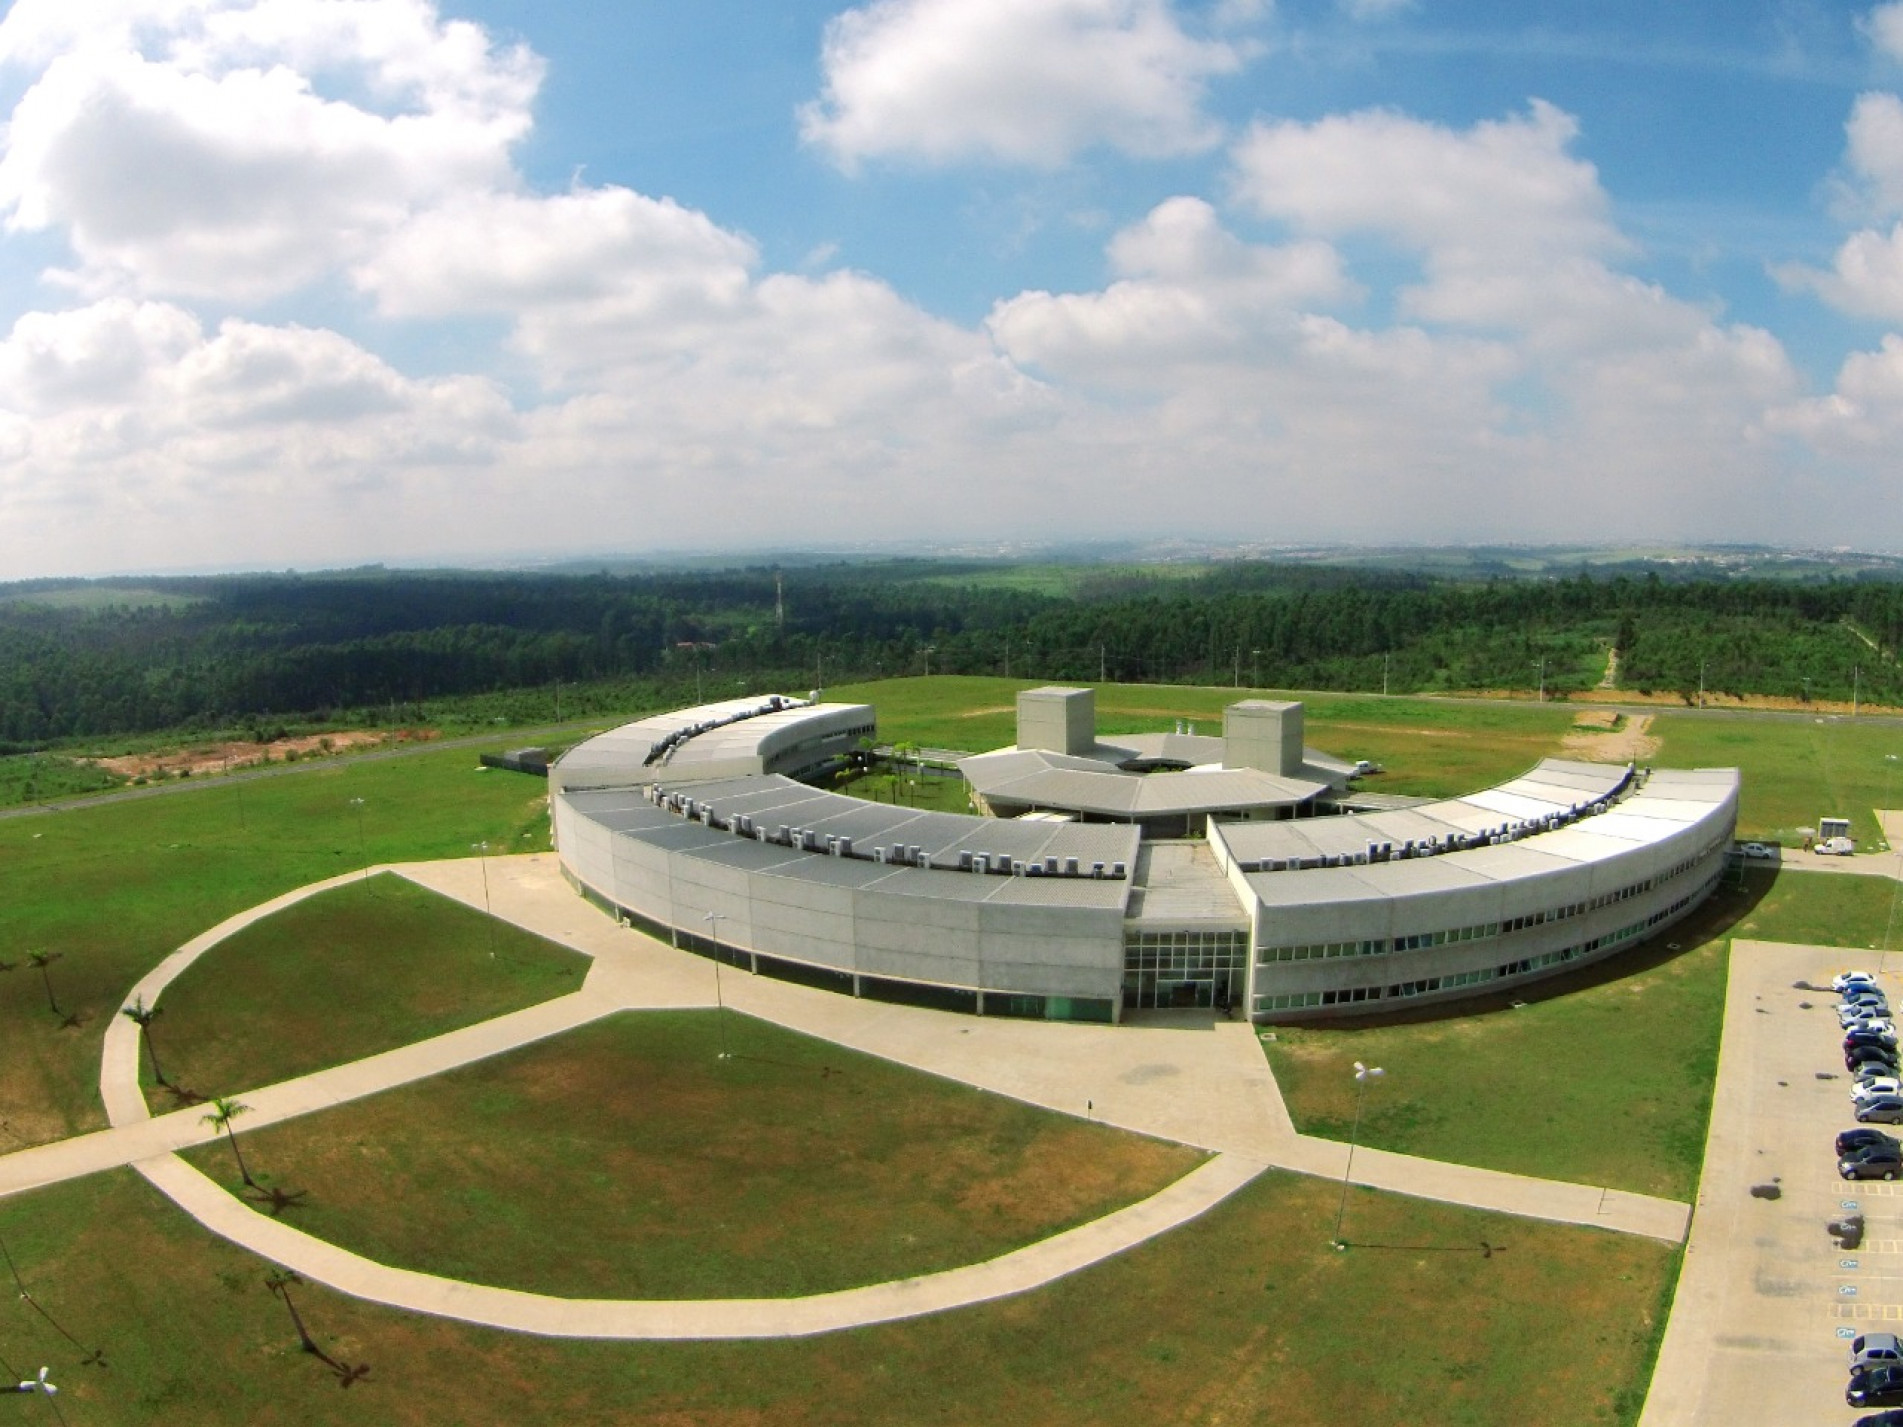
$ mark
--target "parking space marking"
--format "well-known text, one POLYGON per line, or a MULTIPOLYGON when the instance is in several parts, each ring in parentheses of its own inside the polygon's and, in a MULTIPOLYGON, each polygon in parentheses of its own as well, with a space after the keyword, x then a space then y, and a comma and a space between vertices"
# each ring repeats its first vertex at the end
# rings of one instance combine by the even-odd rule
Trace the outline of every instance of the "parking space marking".
POLYGON ((1890 1321, 1903 1321, 1903 1304, 1881 1304, 1861 1302, 1841 1302, 1833 1306, 1832 1316, 1839 1319, 1890 1321))

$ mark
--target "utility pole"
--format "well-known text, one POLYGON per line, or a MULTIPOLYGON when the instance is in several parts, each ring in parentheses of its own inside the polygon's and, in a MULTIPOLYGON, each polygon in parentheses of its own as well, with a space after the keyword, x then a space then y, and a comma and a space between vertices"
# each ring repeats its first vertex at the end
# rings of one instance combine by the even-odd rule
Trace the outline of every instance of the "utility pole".
POLYGON ((1860 665, 1853 665, 1853 704, 1851 716, 1853 719, 1857 716, 1860 690, 1860 665))
POLYGON ((1706 678, 1706 661, 1701 660, 1698 699, 1697 707, 1702 711, 1706 678))
POLYGON ((775 574, 776 588, 776 627, 783 635, 784 627, 784 612, 783 575, 777 570, 775 574))
POLYGON ((1100 662, 1099 683, 1107 682, 1107 663, 1106 646, 1100 642, 1100 662))
POLYGON ((1389 668, 1390 654, 1384 651, 1383 661, 1382 695, 1386 697, 1389 691, 1389 668))
POLYGON ((1544 675, 1545 659, 1541 659, 1538 664, 1539 676, 1539 686, 1538 701, 1544 703, 1544 675))
POLYGON ((1232 687, 1240 689, 1240 647, 1238 643, 1234 650, 1234 659, 1232 675, 1232 687))

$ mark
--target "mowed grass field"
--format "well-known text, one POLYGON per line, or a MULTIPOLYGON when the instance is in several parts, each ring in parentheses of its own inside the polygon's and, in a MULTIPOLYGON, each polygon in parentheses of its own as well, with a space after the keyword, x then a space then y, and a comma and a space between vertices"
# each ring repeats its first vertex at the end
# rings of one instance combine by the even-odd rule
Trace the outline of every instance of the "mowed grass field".
POLYGON ((1193 1223, 1033 1294, 926 1318, 805 1339, 661 1344, 544 1340, 380 1308, 308 1284, 291 1290, 313 1338, 335 1360, 370 1372, 347 1391, 299 1345, 285 1308, 264 1286, 270 1265, 206 1233, 129 1170, 0 1201, 0 1230, 36 1299, 88 1348, 104 1347, 107 1367, 79 1366, 80 1351, 10 1294, 0 1306, 0 1356, 10 1368, 51 1366, 67 1421, 92 1427, 284 1427, 652 1423, 798 1427, 880 1427, 916 1423, 1153 1427, 1156 1422, 1320 1427, 1351 1420, 1429 1427, 1592 1427, 1635 1419, 1678 1252, 1651 1241, 1358 1191, 1349 1201, 1347 1233, 1360 1247, 1343 1254, 1329 1248, 1337 1186, 1270 1173, 1193 1223))
POLYGON ((1727 954, 1731 936, 1865 947, 1881 940, 1897 885, 1885 879, 1794 873, 1753 875, 1721 890, 1692 918, 1610 964, 1518 992, 1526 1003, 1516 1009, 1497 998, 1472 1015, 1352 1028, 1273 1027, 1264 1045, 1298 1129, 1346 1140, 1355 1114, 1354 1062, 1381 1065, 1387 1075, 1365 1094, 1359 1141, 1381 1149, 1688 1200, 1701 1165, 1721 1028, 1727 954))
POLYGON ((102 1032, 136 981, 177 947, 227 917, 286 891, 368 863, 472 855, 472 843, 526 850, 548 847, 544 784, 535 778, 478 769, 474 748, 350 762, 230 781, 186 792, 0 819, 0 999, 0 1148, 37 1143, 104 1126, 97 1090, 102 1032), (45 970, 61 1015, 50 1010, 42 976, 28 961, 37 950, 55 958, 45 970))
MULTIPOLYGON (((624 1013, 498 1058, 243 1137, 253 1173, 310 1193, 288 1217, 301 1229, 385 1263, 451 1277, 568 1297, 779 1297, 824 1292, 976 1263, 1143 1199, 1206 1161, 1204 1153, 1025 1105, 727 1012, 731 1058, 718 1059, 717 1011, 624 1013)), ((228 1146, 211 1143, 186 1156, 235 1191, 239 1184, 228 1146)))
MULTIPOLYGON (((205 1098, 223 1096, 334 1066, 498 1016, 581 988, 590 959, 389 873, 311 896, 246 928, 206 952, 162 994, 150 1033, 168 1080, 205 1098)), ((142 1060, 142 1077, 154 1112, 177 1108, 174 1094, 153 1084, 149 1055, 142 1060)))
POLYGON ((1708 715, 1689 712, 1660 715, 1650 730, 1663 740, 1656 762, 1662 766, 1736 766, 1743 773, 1739 836, 1781 841, 1794 848, 1801 843, 1800 828, 1814 829, 1822 816, 1852 817, 1853 835, 1866 851, 1877 846, 1882 834, 1872 811, 1879 807, 1896 808, 1903 797, 1903 725, 1840 717, 1760 718, 1708 715))

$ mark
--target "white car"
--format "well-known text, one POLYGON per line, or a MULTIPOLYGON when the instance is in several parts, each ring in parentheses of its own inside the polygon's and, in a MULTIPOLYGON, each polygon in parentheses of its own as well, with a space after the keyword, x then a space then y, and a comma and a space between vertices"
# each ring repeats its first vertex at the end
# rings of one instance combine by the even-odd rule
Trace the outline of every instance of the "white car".
POLYGON ((1877 979, 1874 974, 1859 970, 1853 970, 1840 973, 1833 977, 1830 985, 1832 990, 1840 992, 1859 987, 1877 988, 1877 979))
POLYGON ((1894 1022, 1890 1018, 1879 1016, 1858 1016, 1840 1020, 1840 1028, 1847 1034, 1852 1031, 1873 1031, 1895 1036, 1894 1022))
POLYGON ((1740 850, 1741 855, 1748 859, 1774 859, 1778 854, 1768 845, 1758 842, 1749 842, 1741 845, 1740 850))
POLYGON ((1893 1076, 1876 1076, 1858 1082, 1851 1090, 1850 1097, 1854 1103, 1860 1104, 1882 1097, 1903 1095, 1903 1080, 1893 1076))

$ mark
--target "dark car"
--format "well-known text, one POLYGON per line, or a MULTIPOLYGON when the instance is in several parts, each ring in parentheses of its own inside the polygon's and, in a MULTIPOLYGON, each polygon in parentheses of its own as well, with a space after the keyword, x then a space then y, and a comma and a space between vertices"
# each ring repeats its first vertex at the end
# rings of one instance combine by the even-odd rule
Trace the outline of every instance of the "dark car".
POLYGON ((1893 1409, 1858 1417, 1851 1427, 1903 1427, 1903 1409, 1893 1409))
MULTIPOLYGON (((1858 1153, 1843 1157, 1839 1164, 1840 1176, 1847 1180, 1879 1179, 1885 1181, 1893 1181, 1903 1174, 1903 1151, 1883 1146, 1871 1146, 1858 1153)), ((1895 1102, 1903 1113, 1903 1097, 1883 1097, 1884 1102, 1895 1102)))
POLYGON ((1882 1365, 1863 1371, 1855 1372, 1851 1375, 1846 1394, 1847 1405, 1854 1407, 1878 1406, 1882 1407, 1903 1405, 1903 1365, 1882 1365))
POLYGON ((1849 1156, 1869 1146, 1883 1146, 1891 1148, 1903 1147, 1903 1140, 1875 1128, 1861 1127, 1838 1133, 1835 1142, 1835 1151, 1839 1158, 1849 1156))
POLYGON ((1888 1067, 1890 1073, 1894 1073, 1900 1062, 1896 1050, 1890 1047, 1866 1045, 1849 1048, 1845 1053, 1845 1069, 1854 1073, 1862 1066, 1880 1065, 1888 1067))
POLYGON ((1886 1047, 1894 1049, 1897 1045, 1897 1039, 1893 1031, 1858 1028, 1849 1031, 1846 1035, 1843 1043, 1846 1050, 1859 1046, 1868 1045, 1886 1047))
MULTIPOLYGON (((1856 1108, 1855 1117, 1859 1123, 1897 1123, 1903 1120, 1903 1096, 1886 1096, 1864 1103, 1856 1108)), ((1903 1398, 1899 1398, 1899 1404, 1903 1404, 1903 1398)))

